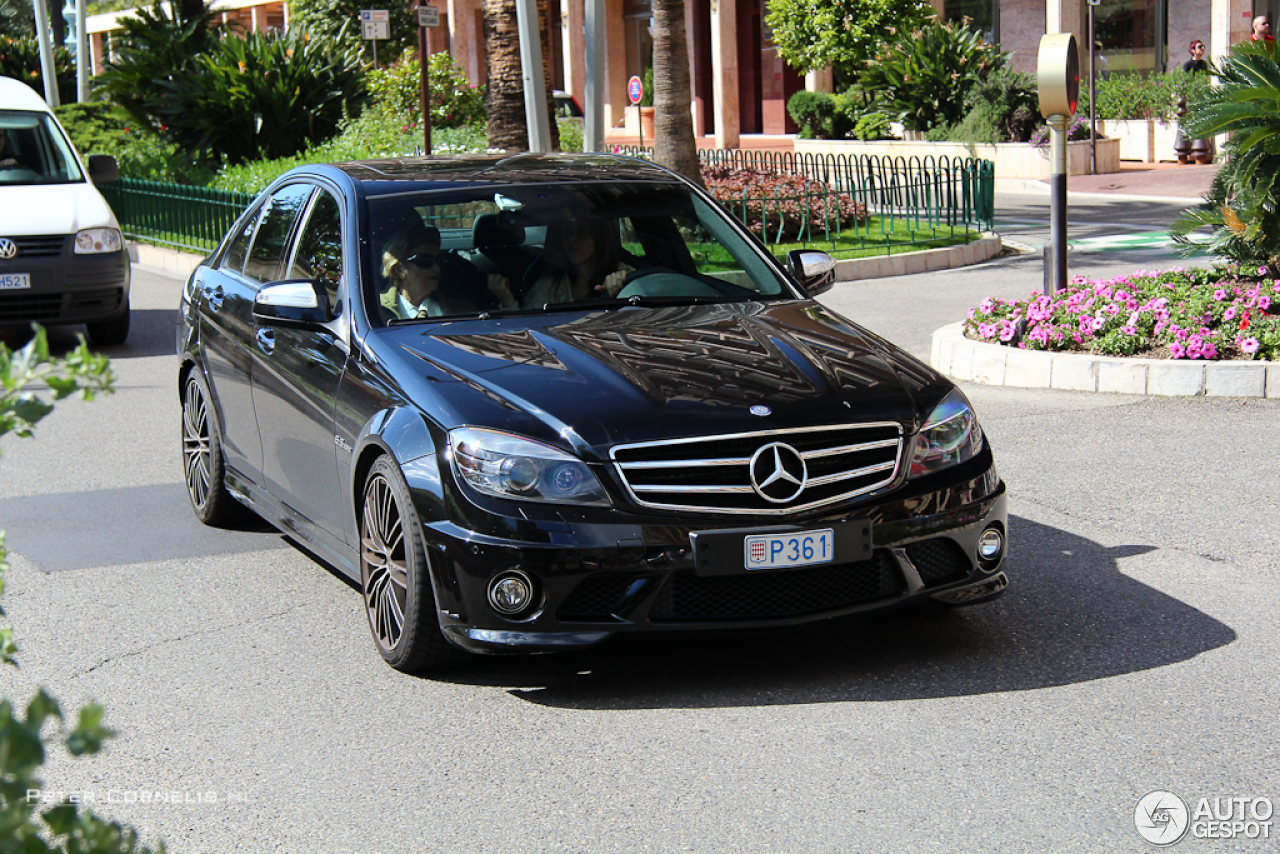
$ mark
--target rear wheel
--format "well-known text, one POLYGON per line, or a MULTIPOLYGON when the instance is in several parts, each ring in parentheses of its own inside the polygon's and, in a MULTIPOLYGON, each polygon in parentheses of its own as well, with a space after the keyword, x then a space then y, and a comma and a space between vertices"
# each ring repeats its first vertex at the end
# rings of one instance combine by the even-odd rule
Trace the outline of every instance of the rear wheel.
POLYGON ((183 391, 182 420, 182 437, 185 486, 195 515, 204 525, 223 526, 244 515, 246 511, 224 487, 225 465, 216 423, 211 410, 207 388, 198 370, 193 370, 186 379, 183 391))
POLYGON ((399 470, 391 459, 384 456, 375 462, 366 480, 360 517, 361 563, 362 589, 371 632, 379 653, 393 668, 405 672, 418 672, 440 667, 459 660, 462 654, 444 638, 439 624, 419 519, 399 470))

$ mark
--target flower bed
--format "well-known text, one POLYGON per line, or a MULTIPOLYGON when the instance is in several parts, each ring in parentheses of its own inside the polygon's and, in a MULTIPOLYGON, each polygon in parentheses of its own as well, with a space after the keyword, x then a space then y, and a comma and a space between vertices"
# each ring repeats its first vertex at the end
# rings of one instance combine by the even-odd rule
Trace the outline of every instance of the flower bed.
POLYGON ((1274 360, 1280 357, 1280 282, 1272 278, 1267 267, 1241 267, 1233 265, 1206 270, 1177 267, 1161 272, 1140 270, 1130 275, 1099 281, 1077 276, 1066 290, 1049 296, 1036 292, 1027 300, 1015 301, 988 299, 970 311, 963 327, 967 338, 1031 350, 1071 351, 1119 356, 1199 360, 1274 360))
POLYGON ((757 236, 770 243, 821 238, 854 225, 867 223, 868 215, 865 205, 855 202, 851 195, 837 192, 825 183, 800 175, 722 164, 702 164, 701 174, 709 192, 748 226, 757 236))

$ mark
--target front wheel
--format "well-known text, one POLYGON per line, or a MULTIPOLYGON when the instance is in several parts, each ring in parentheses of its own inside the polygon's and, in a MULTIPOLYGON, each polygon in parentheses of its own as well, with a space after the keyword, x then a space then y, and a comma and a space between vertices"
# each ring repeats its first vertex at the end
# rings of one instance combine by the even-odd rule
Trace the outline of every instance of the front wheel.
POLYGON ((100 346, 114 346, 123 344, 128 337, 130 326, 130 312, 127 307, 125 313, 114 319, 90 323, 86 325, 89 337, 94 344, 100 346))
POLYGON ((439 625, 420 523, 402 476, 392 460, 384 456, 376 461, 366 479, 360 516, 361 576, 365 607, 375 644, 383 659, 394 668, 403 672, 419 672, 447 665, 461 659, 461 653, 444 638, 439 625))

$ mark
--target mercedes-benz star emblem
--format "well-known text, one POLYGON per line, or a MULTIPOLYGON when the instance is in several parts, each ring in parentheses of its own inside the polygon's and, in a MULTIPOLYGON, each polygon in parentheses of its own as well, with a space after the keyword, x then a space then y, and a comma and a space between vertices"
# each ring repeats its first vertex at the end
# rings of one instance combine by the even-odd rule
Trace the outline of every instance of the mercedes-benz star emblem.
POLYGON ((766 417, 772 414, 771 408, 765 405, 759 404, 750 407, 749 412, 753 415, 762 417, 766 417))
POLYGON ((778 504, 790 502, 800 495, 807 483, 807 467, 799 452, 785 443, 776 442, 763 446, 757 450, 750 462, 751 483, 757 494, 769 502, 778 504))
POLYGON ((7 238, 0 238, 0 259, 11 259, 17 256, 17 246, 15 242, 7 238))

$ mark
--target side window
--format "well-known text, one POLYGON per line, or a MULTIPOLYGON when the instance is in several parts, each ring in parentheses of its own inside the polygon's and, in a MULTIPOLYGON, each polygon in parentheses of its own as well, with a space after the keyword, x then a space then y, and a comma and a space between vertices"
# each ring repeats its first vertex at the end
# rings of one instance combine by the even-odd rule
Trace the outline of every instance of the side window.
POLYGON ((247 219, 240 233, 234 237, 220 264, 220 268, 238 273, 242 272, 254 232, 261 215, 260 207, 247 219))
POLYGON ((320 190, 298 240, 293 260, 286 278, 293 279, 312 279, 321 281, 328 292, 331 307, 336 307, 339 284, 343 269, 341 221, 338 203, 330 193, 320 190))
POLYGON ((255 235, 243 272, 246 277, 262 282, 280 279, 282 264, 294 223, 314 188, 305 184, 288 185, 276 192, 268 202, 268 206, 255 235))

